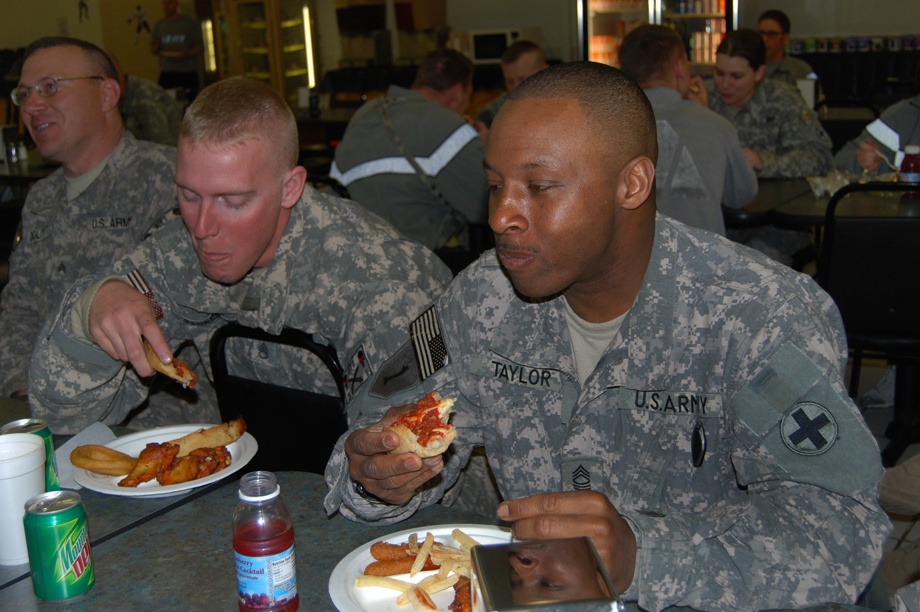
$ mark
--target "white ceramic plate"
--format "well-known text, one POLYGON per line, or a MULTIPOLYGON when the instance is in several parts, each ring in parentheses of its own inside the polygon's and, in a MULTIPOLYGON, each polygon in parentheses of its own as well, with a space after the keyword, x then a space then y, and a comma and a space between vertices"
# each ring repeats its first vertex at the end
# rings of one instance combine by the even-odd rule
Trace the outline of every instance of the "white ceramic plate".
MULTIPOLYGON (((377 541, 396 543, 406 542, 411 534, 416 533, 421 543, 430 531, 438 541, 454 546, 458 545, 451 536, 452 530, 458 528, 482 544, 498 544, 511 542, 511 529, 487 525, 467 524, 454 524, 413 528, 388 535, 366 543, 353 551, 340 561, 332 572, 329 582, 329 593, 334 605, 341 611, 382 612, 396 611, 405 612, 408 608, 401 608, 396 605, 397 591, 375 587, 354 587, 355 576, 363 573, 365 567, 374 560, 370 553, 370 546, 377 541)), ((439 609, 447 609, 455 596, 452 588, 431 596, 439 609)), ((433 570, 418 573, 413 579, 407 574, 398 575, 393 578, 416 582, 433 573, 433 570)))
MULTIPOLYGON (((83 487, 101 493, 129 497, 165 497, 174 495, 218 481, 240 470, 252 459, 258 449, 258 445, 254 437, 248 433, 244 433, 239 439, 227 446, 232 458, 231 463, 228 467, 209 476, 197 480, 171 485, 163 486, 154 480, 140 484, 137 488, 121 487, 117 484, 125 476, 109 476, 99 474, 74 466, 74 479, 83 487)), ((195 431, 213 426, 208 424, 191 424, 159 428, 119 437, 105 446, 135 457, 150 443, 161 443, 176 439, 195 431)))

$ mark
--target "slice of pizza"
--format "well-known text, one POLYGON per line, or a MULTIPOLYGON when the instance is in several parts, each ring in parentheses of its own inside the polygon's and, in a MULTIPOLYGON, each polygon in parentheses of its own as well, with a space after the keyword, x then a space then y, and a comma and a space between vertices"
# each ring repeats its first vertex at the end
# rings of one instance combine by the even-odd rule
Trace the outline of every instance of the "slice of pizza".
POLYGON ((390 451, 390 454, 412 452, 424 458, 434 456, 445 452, 455 436, 457 430, 447 422, 455 399, 443 399, 435 392, 427 395, 418 402, 415 409, 400 416, 394 424, 385 429, 395 432, 401 440, 398 447, 390 451))
POLYGON ((147 359, 152 368, 179 382, 186 387, 193 387, 197 384, 197 379, 194 373, 184 361, 175 358, 169 363, 163 363, 156 354, 150 344, 144 339, 143 343, 147 359))

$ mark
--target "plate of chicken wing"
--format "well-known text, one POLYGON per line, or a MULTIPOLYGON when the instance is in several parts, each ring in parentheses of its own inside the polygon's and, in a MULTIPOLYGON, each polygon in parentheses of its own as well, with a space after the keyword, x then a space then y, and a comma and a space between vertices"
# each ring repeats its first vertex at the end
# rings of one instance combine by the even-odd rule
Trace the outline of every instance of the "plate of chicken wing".
POLYGON ((251 460, 258 450, 258 444, 251 434, 244 432, 227 445, 199 448, 186 452, 181 441, 220 427, 206 424, 190 424, 158 428, 123 436, 106 444, 105 448, 130 458, 138 458, 128 474, 109 475, 74 466, 74 480, 82 486, 99 493, 130 497, 165 497, 179 494, 220 480, 240 470, 251 460))

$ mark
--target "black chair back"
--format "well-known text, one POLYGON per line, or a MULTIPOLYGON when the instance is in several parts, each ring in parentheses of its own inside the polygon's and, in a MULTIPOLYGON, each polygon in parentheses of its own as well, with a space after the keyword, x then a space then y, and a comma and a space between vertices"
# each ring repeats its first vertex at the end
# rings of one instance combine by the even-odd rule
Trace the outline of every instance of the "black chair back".
POLYGON ((882 464, 887 467, 895 465, 906 448, 920 440, 920 183, 867 183, 848 185, 834 194, 829 202, 825 222, 825 235, 819 266, 819 282, 835 301, 841 313, 852 358, 850 395, 855 397, 858 391, 860 364, 865 352, 878 354, 895 367, 895 392, 893 417, 885 432, 888 441, 881 453, 882 464))
POLYGON ((840 309, 848 334, 873 334, 893 340, 910 336, 920 337, 920 199, 912 200, 885 196, 891 207, 901 207, 903 214, 888 210, 883 214, 859 215, 846 211, 846 198, 852 194, 904 192, 903 198, 914 196, 920 198, 920 184, 904 183, 865 183, 848 185, 836 192, 828 203, 822 252, 819 264, 819 282, 834 299, 840 309))
POLYGON ((260 330, 231 323, 219 329, 212 338, 210 344, 210 359, 221 416, 224 421, 243 416, 248 430, 257 440, 260 449, 246 470, 296 470, 322 474, 335 443, 347 427, 345 408, 344 375, 335 350, 331 347, 314 342, 311 334, 287 327, 278 336, 260 330), (228 371, 225 347, 229 338, 240 338, 299 347, 316 355, 326 367, 338 390, 338 395, 329 395, 286 387, 232 375, 228 371))

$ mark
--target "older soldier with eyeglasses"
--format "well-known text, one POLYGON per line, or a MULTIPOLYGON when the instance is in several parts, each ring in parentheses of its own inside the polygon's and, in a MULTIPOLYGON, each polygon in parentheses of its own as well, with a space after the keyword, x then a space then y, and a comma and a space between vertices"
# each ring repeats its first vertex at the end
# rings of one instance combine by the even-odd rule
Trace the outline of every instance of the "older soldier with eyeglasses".
MULTIPOLYGON (((176 207, 174 176, 176 148, 137 140, 126 131, 118 107, 120 91, 115 67, 102 49, 85 41, 60 36, 37 39, 26 49, 20 80, 10 97, 21 111, 24 122, 42 157, 61 163, 61 168, 34 185, 27 197, 22 214, 22 240, 10 258, 10 279, 0 298, 0 389, 3 395, 26 399, 28 363, 41 325, 61 301, 64 290, 81 277, 107 265, 136 246, 161 219, 176 207)), ((203 415, 187 415, 200 422, 203 415)))

